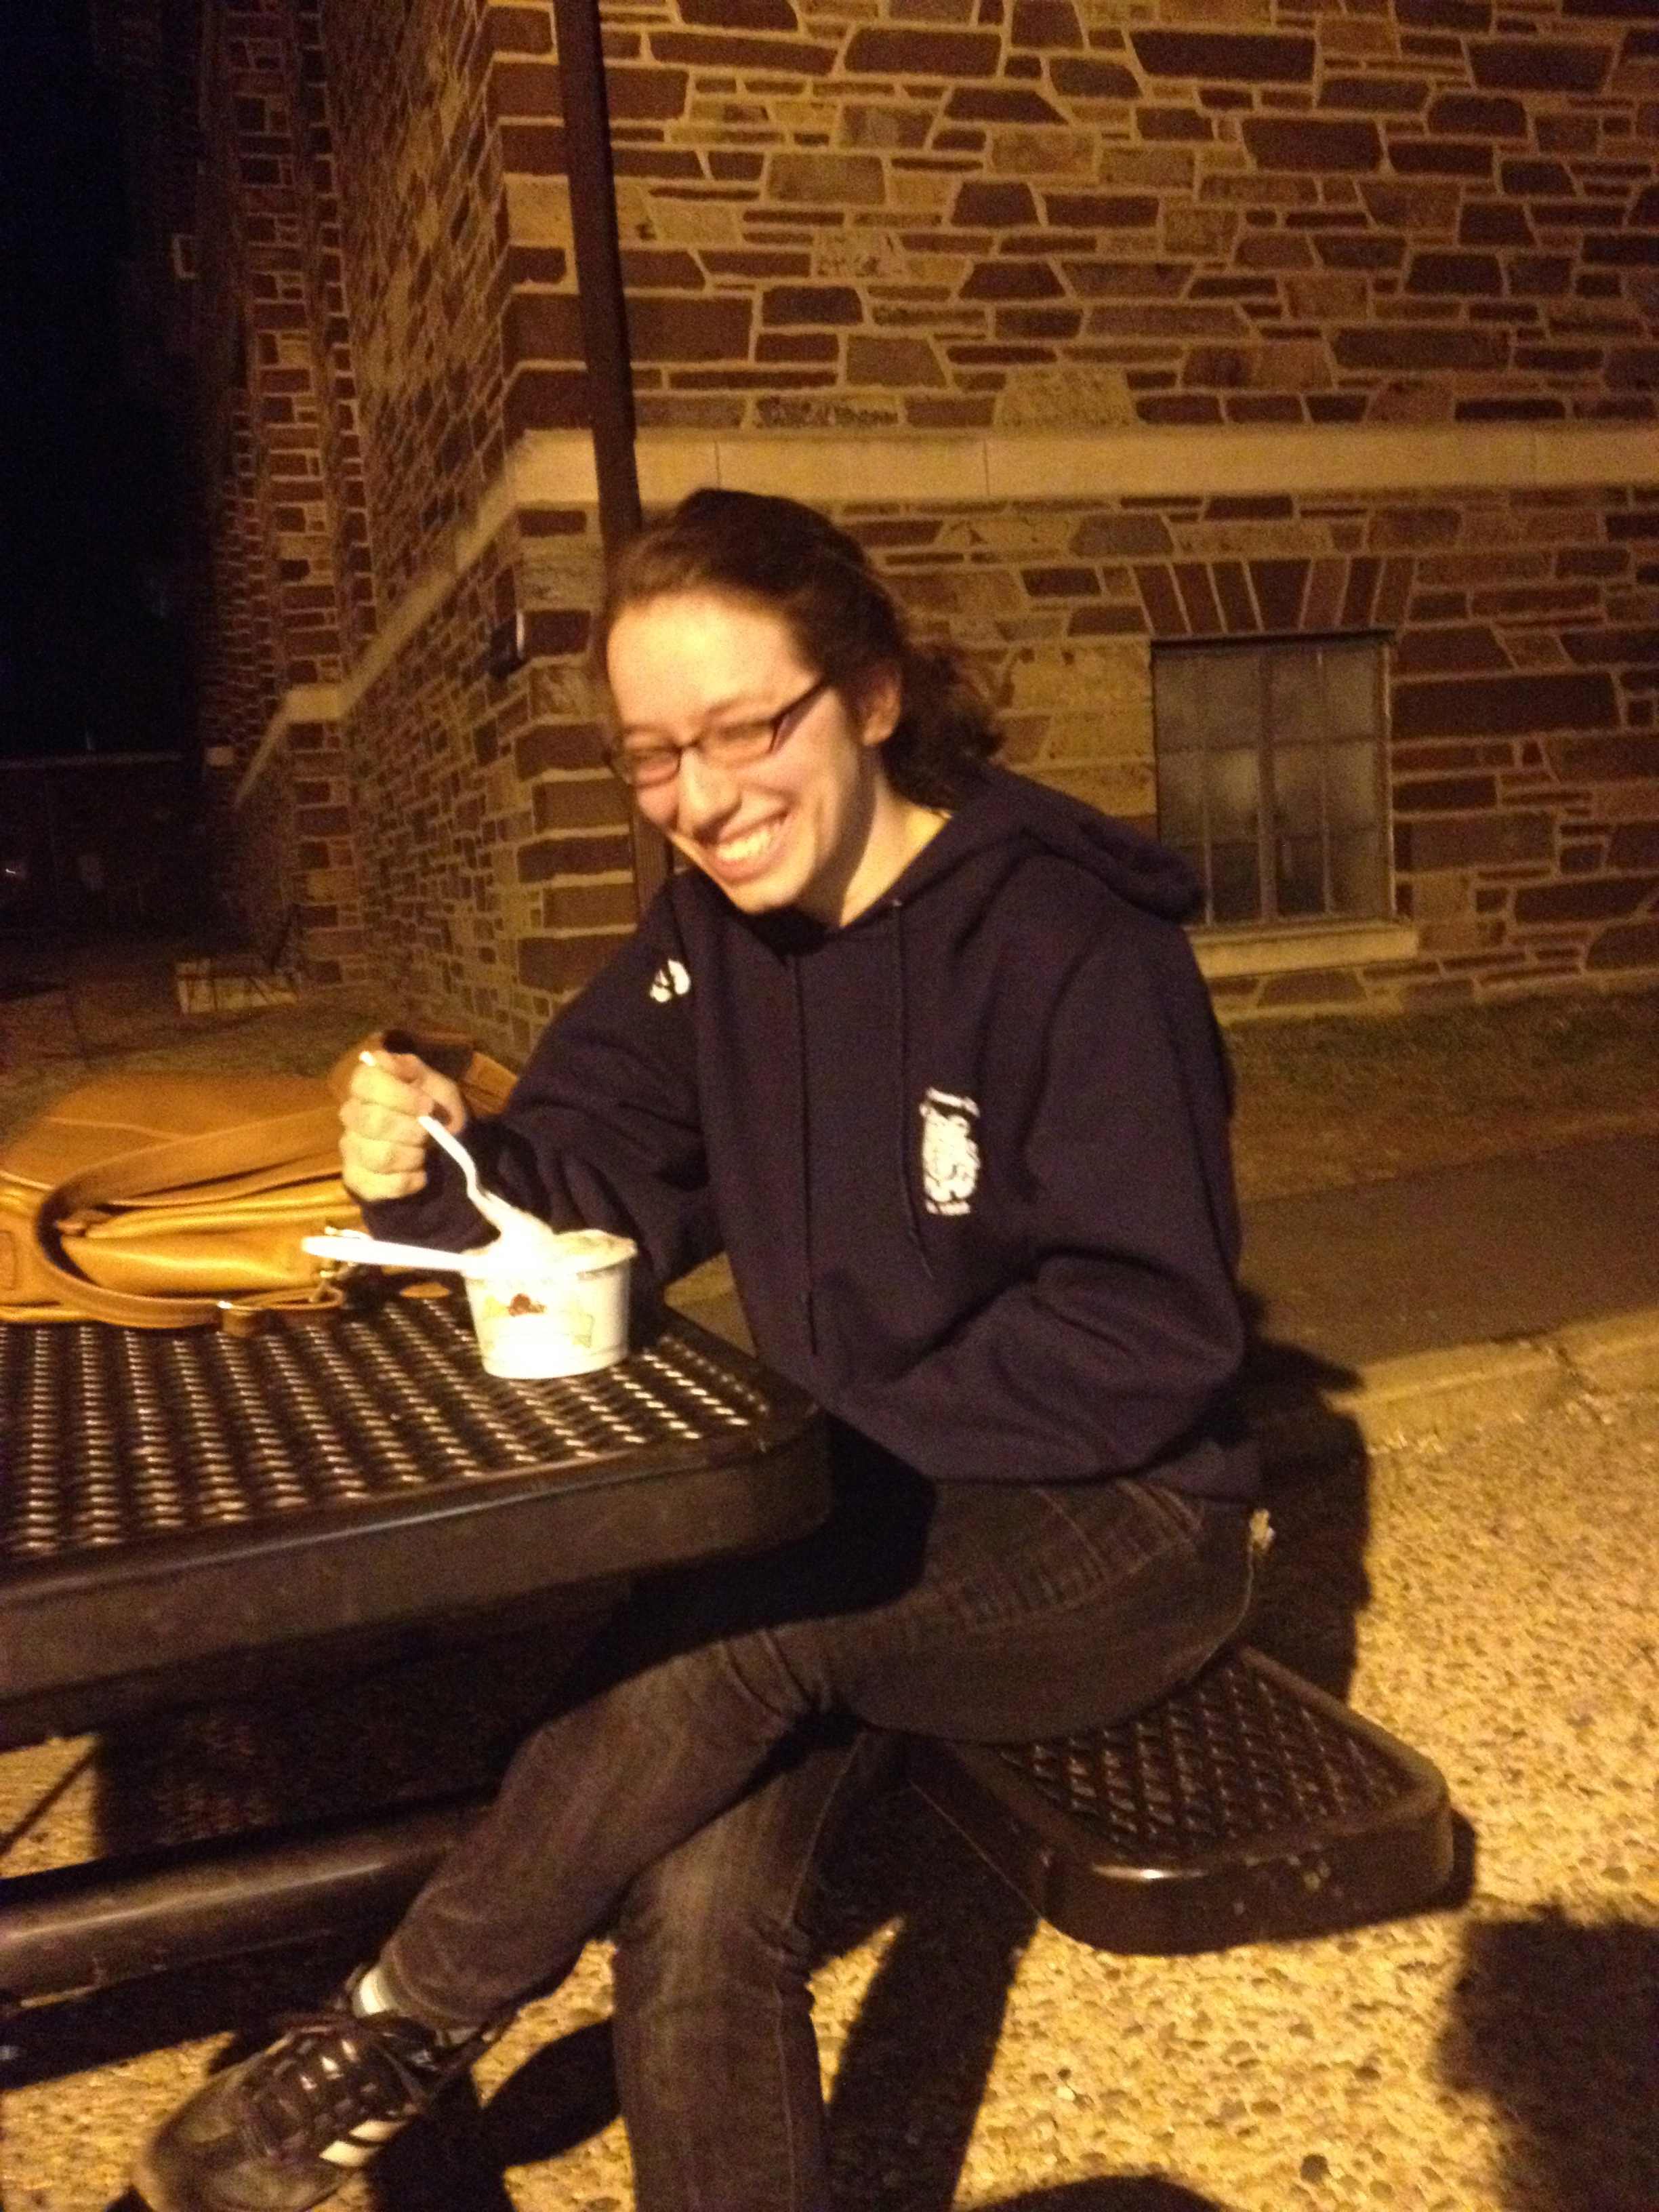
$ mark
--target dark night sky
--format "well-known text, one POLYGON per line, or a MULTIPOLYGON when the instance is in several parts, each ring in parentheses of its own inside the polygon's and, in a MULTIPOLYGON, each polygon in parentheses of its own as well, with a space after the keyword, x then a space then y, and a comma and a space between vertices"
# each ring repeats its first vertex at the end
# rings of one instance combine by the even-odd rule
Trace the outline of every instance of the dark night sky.
POLYGON ((119 86, 94 71, 87 0, 30 0, 8 9, 0 76, 0 754, 164 749, 188 743, 179 619, 173 575, 181 538, 167 417, 155 403, 122 387, 119 319, 120 260, 131 248, 123 167, 119 86))

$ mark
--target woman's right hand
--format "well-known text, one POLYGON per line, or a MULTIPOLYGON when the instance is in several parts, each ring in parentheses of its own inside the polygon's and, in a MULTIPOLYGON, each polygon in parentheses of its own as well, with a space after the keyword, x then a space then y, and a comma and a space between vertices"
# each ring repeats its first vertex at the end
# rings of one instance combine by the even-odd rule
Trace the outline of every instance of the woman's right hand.
POLYGON ((410 1196, 426 1187, 428 1135, 418 1125, 421 1115, 434 1115, 458 1135, 465 1128, 469 1115, 459 1086, 413 1054, 376 1048, 361 1054, 340 1110, 342 1174, 347 1188, 358 1200, 374 1201, 410 1196))

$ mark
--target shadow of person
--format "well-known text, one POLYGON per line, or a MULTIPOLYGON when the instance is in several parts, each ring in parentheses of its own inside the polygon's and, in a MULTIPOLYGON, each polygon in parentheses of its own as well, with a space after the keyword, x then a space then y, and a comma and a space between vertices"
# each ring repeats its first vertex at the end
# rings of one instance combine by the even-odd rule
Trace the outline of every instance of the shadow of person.
MULTIPOLYGON (((897 1923, 842 2048, 828 2114, 833 2200, 849 2212, 941 2212, 951 2204, 997 2045, 1012 1976, 1036 1923, 1034 1917, 913 1792, 897 1786, 876 1797, 837 1842, 826 1863, 814 1958, 823 1966, 897 1923)), ((503 2172, 555 2159, 611 2123, 619 2112, 608 2025, 585 2027, 534 2053, 482 2106, 464 2088, 394 2141, 370 2171, 375 2212, 504 2212, 503 2172)))
POLYGON ((1437 2069, 1449 2087, 1487 2097, 1503 2124, 1500 2200, 1506 2212, 1651 2212, 1659 2203, 1659 1929, 1620 1919, 1584 1925, 1553 1911, 1521 1920, 1473 1922, 1465 1929, 1465 1961, 1437 2051, 1437 2069))
POLYGON ((494 2153, 483 2126, 476 2086, 468 2077, 447 2092, 432 2112, 397 2135, 377 2156, 368 2172, 368 2195, 376 2212, 514 2212, 503 2178, 504 2160, 494 2153))
POLYGON ((1245 1632, 1249 1641, 1338 1698, 1346 1698, 1358 1661, 1358 1620, 1372 1595, 1364 1562, 1370 1529, 1369 1456, 1363 1435, 1353 1419, 1331 1407, 1328 1394, 1356 1385, 1356 1372, 1302 1348, 1262 1334, 1265 1310, 1260 1297, 1247 1289, 1243 1294, 1248 1337, 1243 1390, 1246 1417, 1261 1447, 1264 1498, 1274 1538, 1258 1569, 1255 1597, 1245 1632))
POLYGON ((849 2212, 944 2212, 951 2203, 997 2049, 1012 1977, 1036 1926, 1036 1916, 911 1790, 886 1798, 847 1838, 830 1869, 823 1939, 826 1954, 840 1953, 892 1920, 898 1923, 842 2045, 829 2106, 828 2129, 833 2200, 849 2212))
MULTIPOLYGON (((890 1926, 893 1932, 841 2049, 827 2112, 833 2202, 838 2212, 949 2212, 999 2044, 1012 1979, 1036 1926, 1035 1917, 913 1791, 899 1788, 878 1799, 842 1836, 827 1863, 816 1951, 819 1965, 845 1954, 890 1926)), ((534 2053, 482 2106, 465 2087, 393 2142, 370 2171, 375 2212, 505 2212, 504 2172, 556 2159, 615 2120, 618 2108, 607 2025, 586 2026, 534 2053)), ((1144 2174, 1085 2179, 996 2200, 1001 2212, 1224 2212, 1224 2209, 1161 2176, 1144 2174)))
POLYGON ((501 2168, 540 2162, 556 2157, 607 2127, 618 2116, 619 2106, 609 2023, 599 2022, 582 2027, 536 2053, 499 2087, 483 2107, 478 2125, 481 2147, 501 2168))
MULTIPOLYGON (((893 1933, 839 2053, 828 2113, 832 2201, 838 2212, 949 2212, 995 2057, 1012 1977, 1036 1924, 1033 1915, 912 1790, 898 1789, 876 1802, 838 1843, 827 1868, 817 1948, 820 1964, 846 1954, 890 1924, 893 1933)), ((532 2055, 482 2106, 459 2095, 395 2142, 372 2171, 373 2202, 380 2212, 502 2212, 501 2172, 556 2157, 613 2120, 617 2111, 607 2027, 588 2026, 532 2055)), ((1077 2180, 995 2201, 1001 2212, 1225 2212, 1224 2208, 1157 2174, 1077 2180)))
MULTIPOLYGON (((849 1830, 830 1869, 821 1957, 842 1955, 891 1923, 896 1927, 842 2052, 829 2114, 836 2203, 859 2212, 944 2212, 951 2203, 997 2047, 1012 1973, 1036 1925, 1033 1915, 912 1792, 884 1798, 849 1830)), ((1252 1331, 1246 1401, 1267 1448, 1267 1496, 1277 1536, 1260 1577, 1249 1638, 1339 1696, 1348 1691, 1355 1663, 1357 1616, 1370 1600, 1364 1561, 1370 1526, 1368 1456, 1356 1425, 1330 1410, 1326 1394, 1354 1382, 1352 1372, 1261 1334, 1261 1302, 1246 1297, 1252 1331)), ((374 2203, 387 2212, 504 2212, 503 2170, 556 2157, 610 2123, 617 2110, 607 2030, 586 2028, 536 2054, 482 2106, 468 2087, 391 2146, 374 2170, 374 2203)), ((1007 2200, 1009 2204, 1104 2212, 1215 2212, 1157 2174, 1090 2179, 1007 2200)), ((136 2018, 105 2021, 106 2041, 140 2047, 136 2018)), ((580 1668, 615 1664, 601 1636, 580 1668)), ((270 1773, 263 1755, 255 1759, 264 1788, 270 1773)))

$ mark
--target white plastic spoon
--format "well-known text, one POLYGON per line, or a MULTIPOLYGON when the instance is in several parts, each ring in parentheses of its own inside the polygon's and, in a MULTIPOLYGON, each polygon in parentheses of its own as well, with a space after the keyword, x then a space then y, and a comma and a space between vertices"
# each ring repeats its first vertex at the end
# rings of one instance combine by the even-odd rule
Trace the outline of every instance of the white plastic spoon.
POLYGON ((302 1249, 313 1255, 356 1263, 471 1273, 477 1255, 374 1238, 364 1232, 345 1231, 317 1234, 301 1238, 302 1249))
POLYGON ((446 1126, 433 1115, 418 1116, 420 1127, 460 1167, 469 1198, 479 1212, 500 1231, 506 1234, 513 1224, 534 1217, 526 1217, 520 1209, 484 1190, 470 1153, 446 1126))

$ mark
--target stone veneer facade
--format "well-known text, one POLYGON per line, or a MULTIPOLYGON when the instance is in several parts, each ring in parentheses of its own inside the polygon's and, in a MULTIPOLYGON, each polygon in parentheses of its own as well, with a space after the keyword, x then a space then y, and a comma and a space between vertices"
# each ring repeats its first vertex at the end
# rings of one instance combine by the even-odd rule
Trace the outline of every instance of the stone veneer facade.
MULTIPOLYGON (((1376 1006, 1659 976, 1659 26, 1648 0, 606 0, 603 13, 623 258, 647 502, 711 478, 816 497, 862 537, 924 627, 957 637, 1002 708, 1013 763, 1139 821, 1153 817, 1151 649, 1177 637, 1365 634, 1390 642, 1394 922, 1214 935, 1203 953, 1224 1012, 1376 1006)), ((599 563, 552 18, 543 0, 220 0, 205 46, 198 331, 214 527, 208 734, 233 759, 225 875, 261 928, 296 906, 313 975, 380 979, 397 1006, 450 1015, 514 1051, 622 938, 634 917, 630 843, 579 672, 599 563), (500 680, 487 672, 491 636, 523 610, 531 659, 500 680)))

